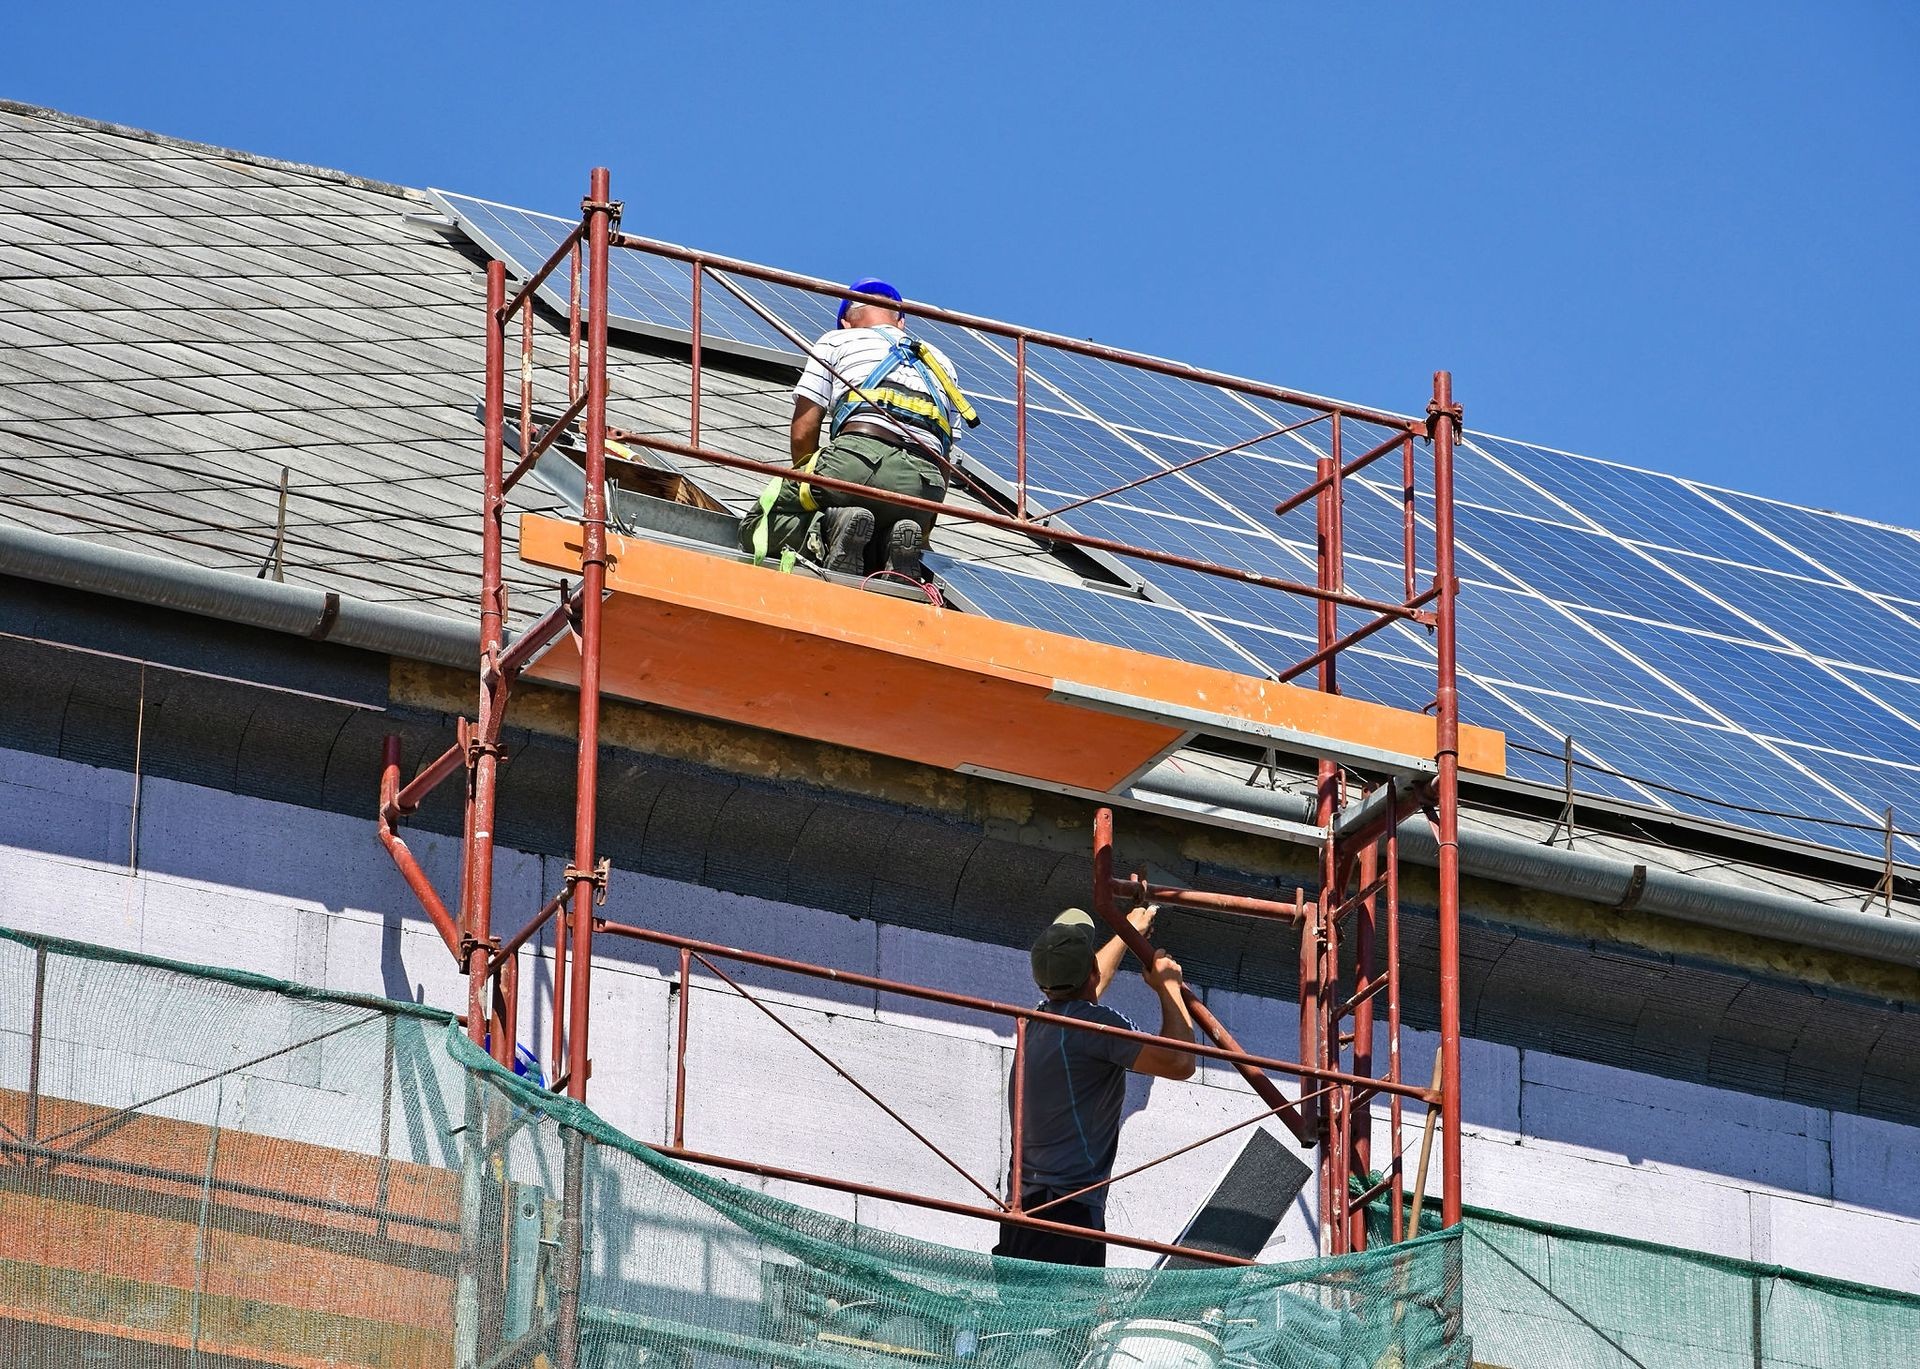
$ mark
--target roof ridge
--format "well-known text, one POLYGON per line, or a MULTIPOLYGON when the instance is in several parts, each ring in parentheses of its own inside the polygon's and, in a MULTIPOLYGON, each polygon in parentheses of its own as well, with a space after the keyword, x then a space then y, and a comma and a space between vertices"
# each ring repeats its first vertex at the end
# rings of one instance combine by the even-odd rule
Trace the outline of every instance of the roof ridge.
POLYGON ((426 197, 420 189, 360 176, 336 169, 275 158, 219 145, 174 137, 126 125, 93 119, 44 106, 0 98, 0 112, 60 122, 92 132, 133 139, 269 169, 324 180, 374 192, 397 195, 425 202, 426 197))

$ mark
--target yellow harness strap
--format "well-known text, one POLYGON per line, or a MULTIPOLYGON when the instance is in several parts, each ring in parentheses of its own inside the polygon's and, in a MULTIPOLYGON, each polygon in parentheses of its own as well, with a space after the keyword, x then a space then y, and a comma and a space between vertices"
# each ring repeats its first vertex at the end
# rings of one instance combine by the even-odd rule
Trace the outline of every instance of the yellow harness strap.
POLYGON ((955 380, 939 362, 931 350, 923 347, 919 353, 919 359, 940 385, 955 413, 970 426, 977 426, 979 420, 978 415, 960 390, 955 380))
MULTIPOLYGON (((770 550, 770 527, 774 507, 788 478, 776 476, 763 490, 757 502, 759 519, 752 533, 750 551, 755 565, 764 564, 770 550)), ((809 512, 818 512, 818 506, 808 483, 800 482, 797 487, 799 502, 809 512)), ((779 570, 790 573, 795 563, 795 554, 790 547, 779 552, 779 570)), ((818 450, 795 470, 803 475, 812 473, 820 456, 818 450)))
POLYGON ((887 387, 860 388, 855 386, 849 390, 843 404, 850 402, 856 407, 848 413, 856 412, 859 405, 868 405, 885 411, 890 409, 912 414, 931 423, 945 439, 950 439, 952 434, 951 424, 941 406, 927 396, 914 392, 887 387))

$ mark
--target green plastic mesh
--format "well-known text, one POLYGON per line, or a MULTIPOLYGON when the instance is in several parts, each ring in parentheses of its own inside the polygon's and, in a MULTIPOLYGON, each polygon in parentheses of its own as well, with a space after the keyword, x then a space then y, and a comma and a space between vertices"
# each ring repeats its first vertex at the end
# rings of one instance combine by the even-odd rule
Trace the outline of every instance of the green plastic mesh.
POLYGON ((1620 1366, 1630 1369, 1790 1369, 1911 1364, 1920 1356, 1920 1299, 1780 1268, 1665 1248, 1486 1212, 1473 1212, 1465 1224, 1466 1314, 1478 1361, 1490 1365, 1620 1366))
POLYGON ((0 1364, 436 1366, 577 1365, 753 1365, 853 1369, 966 1361, 983 1369, 1077 1369, 1144 1361, 1137 1369, 1421 1369, 1468 1364, 1459 1324, 1459 1236, 1451 1232, 1362 1256, 1255 1268, 1105 1271, 1058 1268, 937 1246, 806 1209, 678 1163, 615 1131, 593 1113, 496 1068, 444 1013, 32 938, 0 936, 0 1333, 0 1364))
MULTIPOLYGON (((1476 1365, 1493 1369, 1832 1369, 1913 1364, 1920 1355, 1920 1297, 1794 1270, 1640 1242, 1469 1206, 1462 1227, 1463 1317, 1476 1365)), ((1369 1216, 1376 1235, 1384 1234, 1386 1209, 1378 1205, 1369 1216)), ((1429 1212, 1421 1223, 1426 1234, 1439 1229, 1429 1212)))
POLYGON ((1421 1369, 1433 1365, 1904 1364, 1919 1328, 1916 1300, 1492 1218, 1362 1255, 1255 1268, 1087 1271, 992 1259, 820 1214, 682 1165, 615 1131, 591 1112, 497 1069, 438 1011, 0 932, 0 1365, 22 1369, 78 1366, 364 1366, 370 1369, 536 1365, 854 1369, 963 1363, 990 1369, 1421 1369), (1765 1349, 1751 1351, 1756 1308, 1765 1349))

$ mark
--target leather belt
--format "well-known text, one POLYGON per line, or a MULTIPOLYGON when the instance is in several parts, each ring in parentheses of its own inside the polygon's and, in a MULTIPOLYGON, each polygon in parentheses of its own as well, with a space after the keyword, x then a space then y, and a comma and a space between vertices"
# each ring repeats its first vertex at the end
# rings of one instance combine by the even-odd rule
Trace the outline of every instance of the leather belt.
POLYGON ((847 419, 841 425, 838 435, 866 437, 883 442, 898 449, 921 455, 931 455, 931 449, 905 434, 901 429, 880 421, 855 416, 847 419))

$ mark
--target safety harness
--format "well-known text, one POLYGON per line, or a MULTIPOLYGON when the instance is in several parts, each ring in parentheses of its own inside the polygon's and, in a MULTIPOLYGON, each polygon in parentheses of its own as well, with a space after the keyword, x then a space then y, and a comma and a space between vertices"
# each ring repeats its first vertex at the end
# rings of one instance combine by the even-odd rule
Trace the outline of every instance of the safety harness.
MULTIPOLYGON (((921 342, 889 324, 874 329, 892 340, 885 356, 860 385, 850 387, 836 405, 828 426, 828 443, 836 439, 847 420, 862 412, 877 411, 895 421, 935 435, 943 458, 951 453, 955 416, 971 427, 979 424, 979 416, 935 354, 921 342), (902 365, 911 366, 922 382, 924 393, 883 384, 902 365)), ((763 564, 768 554, 773 510, 787 477, 771 480, 758 501, 759 520, 752 533, 750 550, 755 564, 763 564)), ((819 507, 809 483, 798 482, 797 499, 804 510, 815 514, 819 507)), ((797 475, 813 474, 819 455, 817 451, 795 469, 797 475)), ((790 572, 795 561, 791 549, 781 552, 779 569, 790 572)))
POLYGON ((848 389, 836 406, 830 420, 829 440, 836 438, 847 419, 864 410, 876 410, 898 422, 932 433, 939 440, 941 457, 950 455, 955 417, 977 426, 979 418, 935 354, 917 339, 887 324, 874 328, 893 342, 885 356, 863 382, 848 389), (883 384, 902 365, 911 367, 922 381, 923 393, 883 384))

